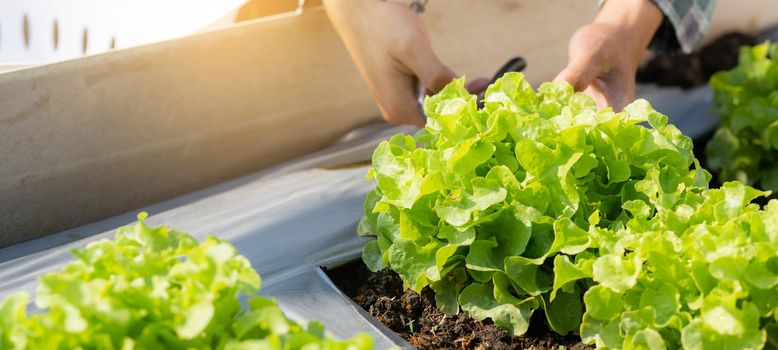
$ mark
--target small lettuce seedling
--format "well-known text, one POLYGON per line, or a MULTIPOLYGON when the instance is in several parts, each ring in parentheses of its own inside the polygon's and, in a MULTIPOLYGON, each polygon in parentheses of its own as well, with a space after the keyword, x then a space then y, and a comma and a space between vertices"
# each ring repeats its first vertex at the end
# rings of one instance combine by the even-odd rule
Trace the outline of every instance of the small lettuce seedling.
POLYGON ((246 258, 238 254, 233 245, 210 235, 201 243, 188 234, 165 227, 149 227, 144 222, 146 213, 139 215, 139 223, 120 228, 113 241, 104 239, 72 251, 76 259, 57 272, 44 275, 41 279, 36 294, 36 305, 42 312, 28 315, 26 309, 29 297, 26 293, 16 293, 0 302, 0 349, 288 349, 366 350, 372 348, 372 340, 364 334, 347 341, 337 341, 325 335, 323 326, 315 321, 304 327, 288 319, 273 299, 256 296, 260 288, 260 278, 246 258), (248 297, 247 308, 242 307, 239 295, 248 297))
POLYGON ((706 152, 711 170, 717 171, 720 178, 724 181, 736 180, 765 190, 778 191, 778 44, 766 43, 741 49, 738 66, 729 71, 718 72, 711 77, 710 84, 713 90, 714 103, 721 117, 721 121, 713 137, 707 145, 706 152))

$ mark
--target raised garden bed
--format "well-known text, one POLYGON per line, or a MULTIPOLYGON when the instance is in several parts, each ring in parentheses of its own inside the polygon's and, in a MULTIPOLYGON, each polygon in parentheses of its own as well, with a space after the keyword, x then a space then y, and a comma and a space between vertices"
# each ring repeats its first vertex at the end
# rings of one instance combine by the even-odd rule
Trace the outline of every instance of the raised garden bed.
POLYGON ((511 336, 504 330, 494 325, 490 320, 478 321, 462 313, 454 316, 446 315, 436 307, 432 290, 426 287, 420 294, 410 290, 403 290, 402 280, 396 273, 388 269, 376 273, 369 271, 360 259, 325 271, 337 287, 372 316, 419 349, 515 349, 556 350, 561 348, 574 350, 594 348, 580 343, 580 338, 574 335, 561 336, 551 330, 546 324, 542 313, 538 312, 533 316, 529 330, 524 336, 518 337, 511 336))
MULTIPOLYGON (((410 290, 404 290, 402 281, 398 274, 388 268, 378 272, 371 272, 360 258, 330 268, 322 267, 325 274, 340 291, 368 314, 418 349, 519 349, 550 350, 565 349, 574 350, 595 348, 580 342, 580 337, 573 334, 561 336, 549 328, 543 314, 537 311, 532 317, 530 328, 525 335, 518 337, 512 336, 492 323, 489 319, 478 321, 461 312, 454 316, 444 314, 435 304, 434 292, 427 286, 420 294, 410 290)), ((704 148, 714 132, 710 132, 694 140, 695 155, 704 167, 706 166, 704 148)), ((714 172, 710 187, 718 187, 721 185, 714 172)), ((767 201, 761 198, 756 201, 763 205, 767 201)))
MULTIPOLYGON (((498 310, 493 306, 500 302, 493 303, 485 302, 478 298, 486 294, 485 298, 490 298, 491 289, 493 285, 495 297, 498 301, 501 295, 505 298, 515 297, 520 299, 526 297, 527 292, 520 288, 531 288, 526 290, 529 291, 535 286, 531 285, 518 287, 511 285, 519 291, 510 289, 510 283, 507 287, 500 287, 500 282, 497 277, 506 275, 494 274, 494 280, 489 281, 488 278, 477 274, 481 271, 503 271, 489 264, 490 260, 485 262, 477 259, 481 256, 468 251, 467 259, 472 259, 472 261, 468 260, 467 273, 473 273, 473 275, 468 274, 468 278, 472 277, 477 282, 472 282, 475 287, 468 286, 470 292, 465 291, 460 293, 459 289, 455 291, 455 297, 459 298, 454 300, 452 309, 452 303, 448 296, 449 290, 451 284, 440 283, 431 285, 434 290, 430 288, 430 284, 426 278, 430 279, 437 282, 441 280, 439 276, 429 275, 427 271, 420 271, 427 266, 428 262, 422 259, 414 260, 416 256, 427 254, 426 249, 430 249, 434 252, 438 252, 439 247, 434 245, 439 243, 436 240, 429 244, 426 242, 417 243, 419 242, 408 243, 424 235, 423 230, 419 227, 418 232, 413 230, 416 228, 414 219, 422 221, 427 220, 422 214, 414 213, 420 215, 419 217, 409 214, 404 210, 412 211, 415 210, 428 209, 423 204, 418 207, 414 205, 413 207, 401 200, 407 199, 395 193, 398 188, 403 189, 401 185, 407 184, 398 180, 397 184, 390 181, 400 176, 392 172, 398 168, 417 166, 416 171, 420 168, 424 171, 434 172, 438 169, 431 169, 430 164, 439 164, 426 158, 426 162, 421 162, 417 164, 413 162, 421 158, 413 158, 411 157, 425 155, 431 158, 439 155, 434 153, 419 152, 419 154, 413 153, 410 157, 405 154, 416 150, 410 138, 403 140, 398 138, 391 141, 396 147, 392 149, 392 153, 388 154, 387 152, 381 153, 377 150, 378 157, 374 153, 374 159, 378 159, 378 166, 373 168, 376 169, 384 163, 391 169, 374 170, 385 178, 380 178, 376 175, 377 182, 379 183, 379 187, 382 191, 386 190, 386 192, 377 192, 376 196, 385 202, 379 202, 388 206, 379 208, 377 204, 373 204, 372 199, 368 196, 366 207, 367 209, 365 222, 367 226, 364 232, 369 234, 378 236, 378 243, 373 243, 373 246, 368 245, 365 251, 366 256, 365 261, 369 267, 375 271, 385 266, 391 266, 401 274, 399 275, 393 271, 386 269, 376 272, 371 272, 363 262, 358 260, 330 269, 327 274, 335 285, 349 298, 360 307, 368 314, 380 322, 406 340, 411 345, 420 349, 558 349, 562 348, 571 349, 584 349, 592 347, 582 343, 581 338, 577 335, 578 327, 565 328, 558 323, 560 319, 571 319, 581 316, 569 311, 580 308, 580 304, 569 304, 560 306, 555 311, 553 305, 550 308, 547 299, 543 299, 543 304, 532 313, 531 319, 528 313, 523 313, 522 324, 524 328, 517 328, 512 324, 506 324, 505 320, 500 321, 500 318, 504 316, 503 311, 498 310), (370 216, 377 213, 385 214, 390 212, 387 207, 401 211, 400 218, 392 217, 382 224, 385 225, 395 225, 388 228, 390 226, 383 226, 383 230, 375 228, 382 225, 380 218, 370 216), (451 310, 449 313, 457 311, 457 306, 461 307, 461 310, 467 310, 468 314, 462 311, 454 315, 446 314, 437 306, 444 306, 447 310, 451 310), (407 162, 403 163, 404 158, 400 159, 404 155, 410 158, 411 165, 407 162), (502 327, 505 327, 508 331, 504 330, 493 323, 492 318, 502 327), (380 186, 382 179, 392 183, 383 182, 386 186, 381 189, 380 186), (545 312, 553 312, 557 315, 546 317, 545 312), (435 291, 437 291, 440 305, 436 305, 436 301, 435 291), (559 333, 564 334, 571 330, 574 332, 566 336, 559 335, 559 333), (479 319, 484 319, 481 322, 467 315, 473 315, 479 319), (404 219, 407 225, 403 230, 402 223, 404 219), (394 251, 386 249, 391 244, 391 249, 395 249, 394 251), (397 236, 399 231, 399 235, 405 234, 407 237, 397 236), (529 329, 525 328, 528 320, 529 329), (383 243, 379 240, 386 239, 383 243), (386 261, 391 261, 392 266, 386 261), (388 260, 385 254, 389 254, 388 260), (483 284, 479 284, 484 282, 483 280, 488 280, 483 284), (401 215, 408 215, 406 218, 401 215), (404 278, 407 284, 403 283, 404 278), (396 163, 391 163, 391 161, 396 161, 396 163), (486 312, 491 312, 491 314, 486 314, 486 312), (393 244, 402 244, 397 246, 393 244), (393 193, 388 195, 385 193, 393 193), (470 312, 476 310, 471 314, 470 312), (487 287, 482 288, 484 285, 487 287), (399 229, 397 225, 400 225, 399 229), (498 288, 504 288, 501 290, 498 288), (514 330, 519 329, 519 331, 514 330)), ((684 88, 688 88, 706 82, 712 72, 721 69, 732 68, 726 66, 736 63, 737 48, 741 43, 750 39, 734 34, 724 37, 707 48, 700 54, 687 59, 699 67, 697 76, 693 77, 685 77, 688 81, 679 82, 677 81, 660 81, 654 82, 660 85, 675 85, 684 88), (723 52, 729 53, 733 58, 730 60, 728 56, 721 60, 722 67, 712 67, 706 59, 712 56, 718 56, 723 52), (695 80, 691 78, 700 78, 695 80)), ((647 341, 648 338, 642 339, 638 339, 638 337, 647 337, 652 336, 654 340, 658 339, 661 341, 663 337, 670 342, 669 348, 681 346, 681 342, 673 340, 673 334, 667 335, 658 333, 650 327, 644 327, 654 333, 628 333, 625 337, 625 346, 630 344, 634 346, 642 341, 647 341), (634 335, 635 338, 629 338, 634 335)), ((702 161, 702 168, 708 168, 705 158, 704 150, 706 144, 710 139, 712 135, 712 130, 703 134, 694 135, 694 156, 702 161)), ((605 309, 598 309, 597 299, 599 296, 599 289, 597 292, 587 293, 587 296, 596 301, 586 305, 594 306, 586 311, 588 316, 593 318, 588 319, 590 323, 588 326, 591 330, 591 323, 594 318, 601 320, 612 320, 610 314, 602 313, 598 317, 596 313, 605 309)), ((702 341, 697 342, 695 339, 689 338, 694 336, 693 332, 698 331, 694 328, 702 321, 697 320, 696 323, 692 322, 691 326, 684 327, 683 332, 683 347, 702 344, 702 341)), ((451 244, 456 249, 461 249, 462 245, 472 248, 475 246, 468 243, 460 243, 465 241, 466 236, 458 237, 453 236, 447 237, 439 237, 442 241, 441 245, 451 244)), ((448 142, 453 140, 445 138, 451 135, 445 134, 445 130, 442 131, 435 129, 438 133, 432 132, 433 145, 430 152, 437 151, 435 142, 448 142)), ((453 226, 467 224, 467 222, 462 223, 459 217, 446 216, 446 217, 441 216, 440 221, 453 226)), ((614 342, 622 342, 619 340, 598 338, 596 341, 599 346, 616 346, 614 342)), ((430 268, 437 268, 441 276, 449 271, 443 272, 443 268, 447 268, 449 261, 441 262, 441 260, 437 260, 437 265, 430 268)), ((640 308, 652 307, 653 302, 647 301, 647 306, 644 306, 643 296, 647 298, 655 295, 649 292, 644 293, 640 301, 640 308)), ((438 215, 447 215, 451 213, 448 207, 442 209, 438 207, 434 209, 438 215)), ((609 330, 604 328, 610 327, 610 324, 615 324, 615 327, 624 327, 623 324, 615 323, 611 323, 599 330, 603 332, 613 332, 613 327, 609 330)), ((600 277, 595 276, 593 280, 603 283, 612 283, 600 273, 600 277)), ((715 177, 710 183, 710 187, 717 188, 723 185, 715 177)), ((595 342, 590 334, 585 330, 581 330, 587 342, 595 342)), ((636 312, 638 305, 633 301, 631 306, 627 308, 628 312, 636 312)), ((710 198, 720 194, 719 192, 724 190, 711 190, 709 193, 710 198)), ((620 289, 619 285, 600 287, 601 289, 606 288, 613 290, 620 289)), ((655 66, 650 68, 657 70, 662 70, 662 65, 655 62, 655 66)), ((584 320, 581 324, 580 329, 584 329, 587 321, 586 315, 584 315, 584 320)), ((462 185, 457 183, 449 184, 455 189, 459 189, 462 185)), ((677 168, 681 172, 688 170, 683 165, 677 168)), ((687 142, 685 146, 686 153, 691 151, 687 142)), ((497 158, 498 167, 505 165, 497 158)), ((703 190, 708 191, 706 185, 699 185, 703 190)), ((710 342, 710 339, 706 339, 708 342, 706 346, 710 346, 715 343, 710 342)), ((635 227, 637 221, 631 221, 631 227, 635 227)), ((650 118, 648 119, 652 127, 657 128, 653 123, 650 118)), ((554 268, 556 269, 558 263, 556 258, 554 261, 554 268)), ((459 199, 459 192, 451 192, 456 194, 455 199, 459 199)), ((550 214, 552 218, 557 218, 559 214, 550 214)), ((492 236, 481 236, 482 241, 492 236)), ((763 199, 758 201, 760 205, 767 201, 763 199)), ((445 171, 441 178, 448 179, 445 171)), ((672 75, 672 72, 666 71, 665 75, 672 75)), ((699 205, 699 203, 690 202, 690 205, 699 205)), ((554 285, 556 290, 557 281, 555 277, 554 285)), ((660 211, 660 205, 657 204, 657 212, 660 211)), ((468 220, 472 219, 469 215, 464 217, 468 220)), ((733 186, 725 186, 730 191, 733 186)), ((458 250, 453 254, 463 254, 458 250)), ((517 145, 517 156, 519 152, 518 150, 521 145, 517 145)), ((606 260, 603 260, 598 262, 605 264, 606 260)), ((461 261, 453 261, 457 264, 461 264, 461 261)), ((434 205, 441 205, 439 200, 434 205)), ((670 229, 666 227, 660 227, 659 229, 670 229)), ((577 253, 564 253, 570 255, 574 255, 577 253)), ((552 302, 554 297, 552 291, 551 298, 552 302)), ((529 174, 531 169, 525 168, 529 174)), ((646 267, 647 271, 651 270, 651 267, 646 267)), ((666 343, 661 342, 662 346, 666 346, 666 343)), ((479 163, 474 160, 475 164, 481 164, 484 162, 479 163)), ((632 215, 638 215, 633 210, 632 215)), ((566 257, 562 257, 563 260, 568 261, 566 257)), ((479 184, 473 183, 474 188, 479 184)), ((499 237, 495 243, 499 244, 499 237)), ((435 259, 442 259, 438 255, 435 259)), ((466 171, 471 171, 471 168, 467 168, 466 171)), ((597 225, 597 223, 592 224, 590 220, 590 225, 597 225)), ((509 244, 509 241, 505 241, 504 244, 509 244)), ((660 329, 666 331, 661 325, 660 329)), ((444 260, 447 255, 442 255, 444 260)), ((657 260, 652 263, 657 265, 657 260)), ((484 232, 490 232, 487 228, 484 232)), ((557 231, 556 225, 553 230, 557 231)), ((542 171, 535 171, 538 173, 542 173, 542 171)), ((588 259, 588 257, 584 257, 581 259, 588 259)), ((608 168, 609 174, 610 177, 610 168, 608 168)), ((658 273, 661 276, 660 268, 658 273)), ((484 209, 489 206, 484 205, 484 209)), ((501 277, 504 281, 506 277, 501 277)), ((638 293, 641 291, 636 291, 633 293, 638 293)), ((681 336, 679 332, 677 338, 681 336)), ((763 342, 766 340, 756 340, 763 342)), ((489 166, 495 166, 493 163, 489 166)), ((689 185, 693 187, 698 185, 689 185)), ((713 201, 712 198, 707 201, 713 201)), ((612 217, 605 219, 614 219, 612 217)), ((457 232, 466 232, 463 230, 457 232)), ((459 282, 450 282, 454 284, 459 282)), ((577 258, 575 263, 578 264, 577 258)), ((486 171, 482 171, 482 175, 486 171)), ((671 286, 667 288, 675 288, 671 286)), ((623 318, 620 322, 624 322, 623 318)), ((663 65, 666 66, 673 66, 671 65, 663 65)), ((661 213, 664 215, 668 213, 661 213)), ((443 280, 447 283, 449 281, 443 280)), ((590 292, 596 290, 592 289, 590 292)), ((433 107, 431 110, 435 110, 433 107)), ((521 162, 521 156, 519 160, 521 162)), ((474 238, 477 240, 480 238, 474 238)), ((601 267, 604 265, 598 265, 601 267)), ((626 317, 628 318, 634 315, 626 317)), ((545 255, 543 258, 546 259, 545 255)), ((686 258, 689 259, 688 255, 686 258)))

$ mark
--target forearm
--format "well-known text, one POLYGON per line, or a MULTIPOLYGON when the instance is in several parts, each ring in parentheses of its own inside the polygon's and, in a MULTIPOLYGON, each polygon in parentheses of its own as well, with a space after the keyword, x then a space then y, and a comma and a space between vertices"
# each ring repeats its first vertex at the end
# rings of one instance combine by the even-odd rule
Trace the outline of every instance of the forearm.
POLYGON ((417 81, 421 81, 429 90, 436 91, 452 80, 455 74, 439 60, 434 53, 422 19, 408 5, 392 1, 364 0, 324 0, 325 8, 332 23, 353 59, 356 66, 376 101, 384 118, 390 122, 411 124, 423 126, 423 121, 416 105, 417 91, 417 81))
POLYGON ((663 15, 661 11, 649 0, 607 0, 600 10, 594 22, 612 27, 622 34, 623 42, 625 53, 630 55, 630 60, 637 64, 640 60, 656 31, 662 23, 663 15))
POLYGON ((367 54, 365 44, 371 41, 363 36, 370 34, 370 30, 365 22, 371 15, 371 9, 367 6, 366 1, 378 1, 376 0, 324 0, 323 2, 328 16, 334 28, 340 37, 358 69, 364 78, 368 74, 366 66, 364 66, 367 54))
POLYGON ((325 10, 335 30, 344 41, 347 48, 360 32, 359 28, 363 19, 366 15, 364 7, 364 0, 323 0, 325 10))
POLYGON ((353 21, 360 18, 359 14, 363 5, 363 0, 323 0, 324 7, 331 21, 336 28, 353 23, 353 21))

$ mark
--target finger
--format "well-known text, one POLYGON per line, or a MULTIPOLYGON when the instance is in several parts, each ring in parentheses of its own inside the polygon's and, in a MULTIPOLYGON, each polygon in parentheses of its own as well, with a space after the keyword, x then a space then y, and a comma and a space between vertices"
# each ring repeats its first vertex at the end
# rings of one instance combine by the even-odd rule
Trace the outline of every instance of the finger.
POLYGON ((489 79, 485 78, 478 78, 474 80, 469 82, 465 86, 469 93, 478 95, 484 92, 488 86, 489 84, 489 79))
POLYGON ((414 112, 407 111, 405 112, 399 111, 395 109, 392 109, 392 112, 386 109, 382 103, 378 101, 378 107, 382 118, 386 121, 392 124, 403 125, 401 124, 412 125, 421 128, 425 127, 425 123, 422 116, 418 111, 414 112), (411 113, 415 113, 415 116, 411 116, 410 112, 411 113))
POLYGON ((613 72, 604 78, 606 79, 596 79, 592 86, 596 86, 598 90, 600 90, 605 98, 607 104, 613 107, 614 111, 620 111, 629 103, 634 100, 635 94, 635 84, 633 74, 613 72))
POLYGON ((425 121, 416 104, 386 100, 378 102, 378 104, 383 119, 392 124, 403 125, 401 124, 412 125, 422 128, 425 126, 425 121), (411 106, 414 108, 407 108, 411 106))
POLYGON ((568 64, 557 76, 553 81, 566 81, 572 85, 576 91, 584 91, 602 72, 602 59, 597 57, 603 44, 600 36, 593 36, 591 27, 585 26, 578 29, 570 40, 568 48, 568 64))
POLYGON ((595 81, 586 88, 583 92, 594 100, 598 110, 601 110, 609 106, 609 101, 607 93, 602 83, 595 81))
POLYGON ((429 91, 436 93, 443 89, 448 84, 458 76, 449 68, 440 62, 433 53, 423 61, 419 61, 420 66, 416 68, 412 67, 411 68, 422 83, 429 91))
POLYGON ((634 72, 633 74, 624 76, 623 79, 622 86, 615 87, 618 90, 611 91, 618 95, 618 99, 614 104, 614 108, 616 111, 620 111, 630 103, 635 100, 635 83, 634 72))
POLYGON ((572 85, 576 91, 584 91, 594 80, 599 72, 595 68, 594 70, 591 63, 590 65, 590 59, 583 57, 579 57, 581 58, 571 59, 567 67, 566 67, 555 77, 554 81, 566 81, 572 85))
POLYGON ((387 121, 394 124, 409 124, 421 127, 424 127, 424 119, 418 108, 415 81, 412 77, 400 75, 379 75, 373 80, 374 88, 373 94, 378 104, 383 118, 387 121))
POLYGON ((631 99, 624 93, 611 91, 609 91, 604 95, 606 96, 607 104, 611 106, 614 111, 618 112, 622 110, 628 103, 631 99))
POLYGON ((405 47, 401 48, 402 52, 397 53, 396 58, 412 72, 422 83, 428 90, 434 93, 438 92, 454 79, 458 76, 452 70, 442 63, 434 52, 428 40, 424 40, 424 36, 420 36, 418 40, 411 41, 405 47))

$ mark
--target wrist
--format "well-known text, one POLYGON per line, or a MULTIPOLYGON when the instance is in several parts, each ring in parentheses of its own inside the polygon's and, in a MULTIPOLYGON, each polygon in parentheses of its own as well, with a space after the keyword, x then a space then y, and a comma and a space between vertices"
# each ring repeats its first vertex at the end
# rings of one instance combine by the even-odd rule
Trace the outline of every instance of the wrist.
POLYGON ((598 13, 594 23, 605 25, 612 28, 613 32, 618 34, 622 43, 628 51, 630 59, 637 65, 655 33, 661 24, 663 19, 663 13, 650 0, 607 0, 598 13))
POLYGON ((375 1, 373 0, 361 0, 357 1, 351 0, 322 0, 325 9, 331 19, 342 20, 348 20, 354 17, 359 18, 359 14, 362 12, 365 5, 365 1, 375 1))

